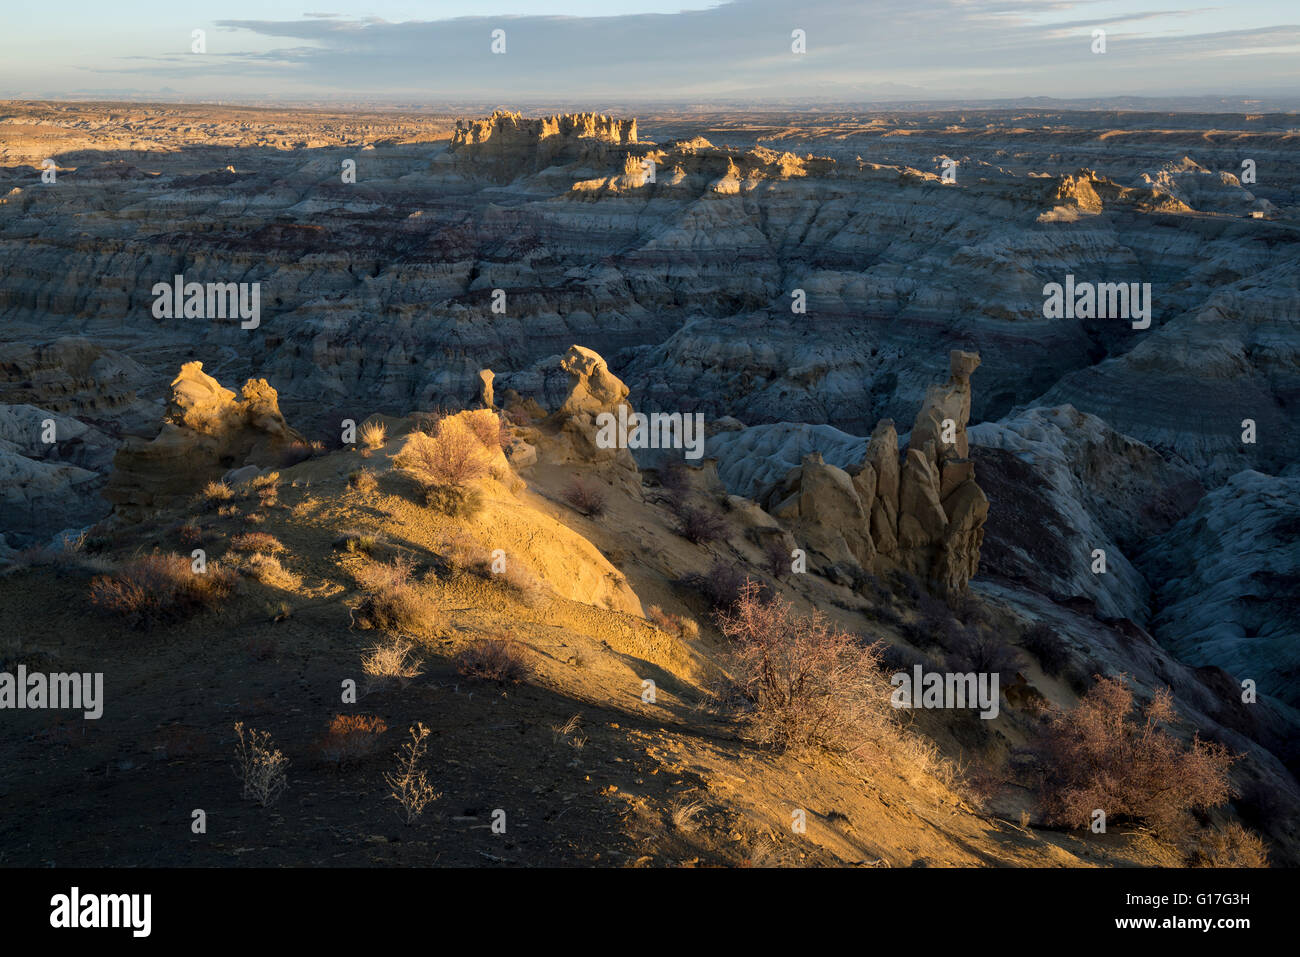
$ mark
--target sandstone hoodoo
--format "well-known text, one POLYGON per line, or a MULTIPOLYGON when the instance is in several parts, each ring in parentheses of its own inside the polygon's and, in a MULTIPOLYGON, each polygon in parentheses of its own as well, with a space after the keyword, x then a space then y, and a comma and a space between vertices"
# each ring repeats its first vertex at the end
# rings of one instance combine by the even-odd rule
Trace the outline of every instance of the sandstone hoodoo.
POLYGON ((977 354, 953 350, 950 356, 950 377, 946 384, 931 386, 916 419, 900 466, 897 431, 892 420, 882 420, 873 432, 862 462, 844 469, 826 463, 820 453, 811 453, 763 498, 770 512, 788 526, 813 559, 824 567, 847 564, 873 573, 897 567, 920 578, 942 592, 961 591, 976 573, 989 503, 976 481, 966 433, 971 407, 971 375, 981 362, 977 354))
POLYGON ((136 516, 194 494, 205 481, 219 478, 229 470, 250 466, 279 466, 292 446, 307 447, 306 439, 288 426, 280 412, 276 390, 263 379, 248 379, 238 396, 203 371, 201 362, 186 363, 171 384, 171 395, 159 433, 149 440, 129 436, 117 453, 104 495, 120 517, 136 516))

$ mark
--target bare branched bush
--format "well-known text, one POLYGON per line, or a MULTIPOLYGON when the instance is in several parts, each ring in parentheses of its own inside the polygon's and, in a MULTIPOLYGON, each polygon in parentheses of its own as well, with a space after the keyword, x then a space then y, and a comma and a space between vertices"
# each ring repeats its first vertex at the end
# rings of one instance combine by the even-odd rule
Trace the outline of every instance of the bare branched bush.
POLYGON ((503 442, 503 424, 497 413, 488 409, 480 409, 462 413, 466 425, 484 447, 493 453, 503 449, 508 443, 508 435, 503 442))
POLYGON ((763 565, 766 571, 774 578, 779 580, 791 574, 791 555, 782 541, 774 538, 768 540, 763 549, 763 565))
POLYGON ((705 574, 694 573, 686 575, 680 580, 681 584, 696 590, 706 599, 711 607, 716 610, 725 610, 731 607, 739 598, 747 579, 746 574, 739 566, 716 559, 705 574))
POLYGON ((1044 731, 1038 746, 1044 765, 1043 809, 1050 821, 1072 827, 1087 827, 1095 809, 1103 809, 1110 819, 1125 818, 1149 823, 1169 835, 1184 829, 1188 812, 1223 805, 1231 795, 1228 773, 1234 758, 1223 745, 1194 738, 1185 746, 1164 728, 1176 718, 1169 690, 1161 688, 1135 719, 1133 694, 1122 677, 1101 677, 1071 712, 1054 714, 1044 731))
POLYGON ((586 482, 578 477, 574 477, 561 493, 563 500, 578 512, 588 517, 597 518, 604 513, 606 505, 606 496, 603 490, 593 484, 586 482))
POLYGON ((434 435, 418 431, 411 433, 394 462, 399 467, 407 470, 425 486, 464 486, 485 477, 489 472, 490 461, 483 445, 466 424, 455 417, 441 420, 434 435))
POLYGON ((380 420, 371 420, 362 424, 359 430, 358 435, 365 447, 372 450, 376 450, 382 447, 387 439, 387 426, 380 420))
POLYGON ((398 558, 390 563, 371 563, 358 570, 357 578, 365 592, 353 613, 353 623, 363 628, 378 628, 393 631, 406 631, 427 628, 436 616, 437 606, 410 580, 415 566, 408 558, 398 558))
POLYGON ((388 730, 386 722, 377 716, 339 714, 334 717, 325 733, 316 743, 316 749, 322 760, 342 767, 360 761, 377 750, 380 736, 388 730))
POLYGON ((410 729, 411 738, 398 754, 398 770, 394 773, 385 773, 385 780, 391 790, 389 796, 400 804, 403 810, 406 825, 411 825, 423 812, 426 806, 442 797, 428 782, 426 772, 418 766, 424 756, 430 731, 421 722, 410 729))
POLYGON ((503 638, 492 638, 476 642, 463 650, 454 659, 455 668, 461 676, 478 678, 503 684, 518 684, 527 677, 531 670, 517 643, 503 638))
POLYGON ((255 800, 264 808, 274 803, 288 786, 286 771, 290 761, 274 745, 269 732, 249 729, 246 737, 243 722, 237 722, 234 727, 238 738, 236 753, 236 775, 243 783, 242 798, 255 800))
POLYGON ((209 563, 204 572, 194 572, 191 560, 180 555, 155 553, 130 559, 117 572, 92 578, 89 593, 92 604, 122 618, 133 628, 147 629, 155 625, 177 622, 217 605, 233 592, 236 578, 230 570, 209 563))
POLYGON ((726 659, 737 691, 751 704, 745 719, 759 742, 784 751, 828 750, 848 755, 892 735, 895 716, 890 702, 892 689, 880 668, 878 643, 870 645, 833 625, 822 614, 800 615, 779 595, 764 602, 758 582, 746 581, 732 611, 718 613, 719 627, 732 644, 726 659))
POLYGON ((1021 646, 1036 659, 1044 672, 1050 675, 1059 675, 1069 662, 1070 658, 1068 650, 1061 638, 1047 623, 1038 622, 1027 629, 1021 634, 1021 646))

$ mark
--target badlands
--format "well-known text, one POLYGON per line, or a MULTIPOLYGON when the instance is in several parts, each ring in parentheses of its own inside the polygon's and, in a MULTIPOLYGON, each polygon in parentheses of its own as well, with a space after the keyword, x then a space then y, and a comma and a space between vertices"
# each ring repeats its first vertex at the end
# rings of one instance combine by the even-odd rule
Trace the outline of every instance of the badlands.
POLYGON ((1182 865, 1237 823, 1263 837, 1275 864, 1300 861, 1300 430, 1300 132, 1294 115, 1018 111, 491 116, 6 101, 0 111, 0 667, 106 673, 106 716, 85 730, 33 712, 1 743, 0 788, 24 824, 1 823, 0 845, 15 863, 448 863, 993 865, 1182 865), (1005 702, 996 719, 917 711, 887 772, 757 746, 716 691, 731 666, 719 592, 729 574, 881 644, 888 667, 998 672, 1005 702), (1027 759, 1048 715, 1071 711, 1109 676, 1122 676, 1141 702, 1171 688, 1179 740, 1211 742, 1233 754, 1231 798, 1206 805, 1176 838, 1126 820, 1102 835, 1059 823, 1027 759), (310 756, 374 638, 375 567, 405 568, 433 612, 388 636, 424 664, 355 703, 394 729, 350 777, 310 756), (189 554, 197 546, 237 582, 216 609, 150 627, 110 617, 88 595, 142 554, 189 554), (228 779, 235 721, 270 729, 287 754, 296 839, 288 845, 228 779), (411 836, 385 806, 384 762, 417 721, 431 726, 437 820, 411 836), (622 407, 705 418, 704 456, 597 444, 597 417, 622 407), (423 443, 474 429, 485 409, 499 411, 483 469, 449 505, 417 482, 423 443), (1151 320, 1045 318, 1045 288, 1068 281, 1149 284, 1151 320), (176 278, 257 288, 258 322, 154 310, 154 288, 176 278), (209 844, 167 834, 168 807, 197 785, 236 823, 209 844), (497 637, 510 641, 530 674, 522 684, 478 683, 462 668, 469 649, 497 637), (93 847, 65 835, 46 791, 80 783, 78 807, 103 829, 93 847), (478 829, 497 806, 517 809, 522 829, 504 845, 478 829), (491 567, 497 553, 524 569, 509 587, 491 567), (790 807, 808 809, 807 833, 791 834, 790 807))

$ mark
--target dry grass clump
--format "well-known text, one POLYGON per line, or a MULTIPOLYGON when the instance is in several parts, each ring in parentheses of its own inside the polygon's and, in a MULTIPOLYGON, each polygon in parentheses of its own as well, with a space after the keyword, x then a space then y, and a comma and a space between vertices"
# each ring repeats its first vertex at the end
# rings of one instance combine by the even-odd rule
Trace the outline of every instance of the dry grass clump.
POLYGON ((1164 729, 1176 718, 1169 689, 1160 689, 1135 718, 1133 694, 1122 677, 1100 677, 1071 712, 1054 714, 1039 738, 1038 753, 1044 765, 1043 807, 1049 821, 1071 827, 1088 827, 1095 809, 1102 809, 1110 820, 1121 818, 1145 822, 1169 836, 1187 831, 1189 811, 1203 811, 1226 803, 1231 795, 1229 771, 1235 757, 1221 744, 1201 741, 1197 735, 1186 746, 1164 729))
POLYGON ((606 506, 606 496, 603 490, 596 485, 585 482, 580 477, 574 477, 561 494, 564 501, 577 511, 590 518, 598 518, 604 513, 606 506))
POLYGON ((364 495, 373 494, 377 489, 378 483, 375 474, 369 469, 360 469, 349 474, 349 485, 364 495))
POLYGON ((1238 823, 1232 822, 1222 829, 1211 829, 1208 834, 1203 835, 1192 857, 1191 864, 1196 867, 1223 868, 1268 868, 1268 846, 1260 836, 1248 830, 1238 823))
POLYGON ((361 441, 368 449, 377 450, 385 444, 387 437, 387 426, 379 420, 371 420, 362 424, 358 434, 361 441))
POLYGON ((233 592, 236 578, 232 571, 209 564, 204 572, 194 572, 191 560, 181 555, 153 553, 130 559, 115 571, 92 579, 89 594, 92 604, 122 618, 133 628, 146 629, 158 624, 175 623, 216 605, 233 592))
POLYGON ((492 638, 476 642, 461 651, 454 659, 455 668, 461 676, 478 678, 504 684, 518 684, 532 672, 517 643, 511 640, 500 638, 492 638))
POLYGON ((818 611, 810 615, 798 615, 791 604, 778 596, 763 600, 760 584, 747 580, 731 611, 718 613, 718 625, 731 644, 726 657, 735 692, 748 703, 744 717, 757 741, 782 751, 826 750, 846 755, 860 753, 868 744, 889 751, 898 745, 897 719, 890 702, 892 689, 880 666, 879 643, 869 645, 834 625, 818 611))
POLYGON ((341 549, 354 554, 373 555, 382 542, 376 535, 353 529, 345 529, 333 541, 333 547, 341 549))
POLYGON ((370 680, 371 686, 381 686, 393 681, 404 683, 421 675, 422 660, 413 656, 415 646, 413 642, 403 637, 397 637, 386 643, 377 643, 370 648, 362 659, 363 672, 370 680))
POLYGON ((465 486, 486 476, 490 467, 490 460, 484 445, 459 415, 440 420, 433 435, 420 431, 412 432, 394 461, 397 466, 410 472, 425 486, 465 486))
POLYGON ((390 797, 399 803, 403 810, 406 825, 410 825, 420 816, 427 805, 441 797, 441 793, 434 790, 427 780, 426 772, 418 766, 425 754, 429 730, 421 722, 410 729, 411 738, 397 755, 399 762, 397 772, 385 774, 385 780, 390 788, 390 797))
POLYGON ((360 761, 378 749, 380 735, 389 730, 384 720, 376 716, 339 714, 334 717, 326 731, 316 743, 316 750, 321 759, 340 767, 360 761))
POLYGON ((177 528, 177 534, 180 541, 183 545, 190 546, 197 546, 202 540, 202 530, 200 526, 192 522, 187 522, 177 528))
POLYGON ((325 454, 326 450, 323 442, 318 441, 305 442, 301 440, 295 440, 285 448, 282 454, 282 466, 288 468, 314 457, 325 454))
POLYGON ((493 574, 493 580, 497 582, 513 593, 518 600, 528 607, 535 607, 542 599, 546 592, 545 587, 529 568, 517 561, 509 561, 503 571, 493 574))
POLYGON ((389 563, 369 563, 357 571, 357 578, 365 593, 352 614, 353 624, 363 628, 378 628, 391 631, 413 631, 425 628, 431 623, 437 612, 436 606, 411 580, 415 564, 409 559, 400 557, 389 563))
POLYGON ((245 532, 234 535, 231 539, 230 546, 233 550, 243 552, 260 552, 270 554, 275 554, 285 551, 285 546, 271 534, 262 532, 245 532))
POLYGON ((238 738, 236 753, 236 775, 243 783, 242 798, 256 800, 263 808, 275 802, 288 786, 286 773, 289 761, 274 745, 269 732, 250 729, 246 738, 243 722, 237 722, 234 727, 238 738))
POLYGON ((268 489, 275 488, 279 481, 281 475, 277 470, 272 472, 255 476, 242 484, 242 489, 245 493, 262 492, 268 489))
POLYGON ((248 553, 231 557, 231 564, 242 573, 265 585, 283 590, 295 590, 301 586, 301 577, 283 567, 280 561, 277 557, 259 552, 248 553))
POLYGON ((225 482, 213 480, 207 483, 200 492, 197 497, 200 502, 204 503, 210 508, 233 499, 234 491, 225 482))
POLYGON ((658 605, 651 605, 648 610, 647 616, 652 623, 661 630, 685 639, 696 639, 699 635, 699 624, 694 620, 684 616, 679 616, 664 612, 658 605))

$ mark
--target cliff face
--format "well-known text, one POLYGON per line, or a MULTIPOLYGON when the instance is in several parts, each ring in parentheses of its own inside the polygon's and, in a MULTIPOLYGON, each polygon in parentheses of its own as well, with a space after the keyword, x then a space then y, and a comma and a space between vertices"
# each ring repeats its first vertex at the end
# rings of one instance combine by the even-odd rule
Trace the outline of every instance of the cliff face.
POLYGON ((465 173, 493 175, 509 178, 559 163, 579 161, 603 161, 610 153, 610 147, 626 147, 637 143, 637 124, 635 119, 619 119, 593 113, 566 114, 537 119, 524 118, 518 113, 498 110, 485 119, 458 122, 447 151, 456 169, 465 173))

